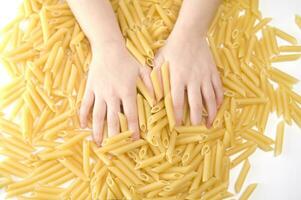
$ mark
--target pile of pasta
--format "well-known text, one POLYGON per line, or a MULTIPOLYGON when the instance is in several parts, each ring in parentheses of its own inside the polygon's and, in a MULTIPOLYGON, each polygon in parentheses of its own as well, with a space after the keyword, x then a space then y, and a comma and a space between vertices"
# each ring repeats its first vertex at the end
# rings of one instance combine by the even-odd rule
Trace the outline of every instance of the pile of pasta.
MULTIPOLYGON (((1 30, 1 61, 11 78, 10 83, 0 88, 0 155, 4 157, 0 163, 0 187, 5 189, 7 198, 14 197, 18 199, 146 199, 208 199, 215 200, 234 196, 229 187, 229 176, 232 169, 242 164, 241 170, 235 184, 235 193, 239 193, 239 199, 248 199, 256 187, 256 182, 245 187, 244 182, 250 169, 249 157, 258 149, 267 152, 273 151, 276 156, 281 154, 285 125, 295 123, 301 128, 301 96, 291 89, 299 81, 294 77, 274 67, 272 63, 299 59, 301 55, 301 48, 294 37, 269 24, 271 18, 262 18, 257 0, 242 0, 224 1, 220 6, 208 32, 208 41, 223 82, 225 93, 224 101, 218 112, 212 128, 208 129, 203 125, 192 126, 189 117, 189 107, 186 99, 182 126, 175 126, 175 122, 169 84, 168 63, 164 63, 161 69, 161 78, 155 69, 151 74, 155 92, 155 100, 151 97, 142 81, 137 79, 137 101, 141 139, 132 141, 124 113, 119 113, 121 133, 108 139, 106 127, 102 148, 98 148, 90 139, 91 129, 80 129, 78 112, 84 91, 91 58, 91 52, 89 43, 66 3, 58 0, 24 0, 17 17, 1 30), (271 112, 275 112, 284 119, 277 125, 277 132, 273 138, 267 136, 264 131, 271 112), (288 45, 278 45, 278 40, 283 40, 288 45), (162 77, 163 88, 161 88, 159 82, 162 77)), ((128 49, 144 67, 152 68, 154 55, 164 43, 172 29, 177 18, 181 5, 181 0, 111 0, 112 4, 128 49)))

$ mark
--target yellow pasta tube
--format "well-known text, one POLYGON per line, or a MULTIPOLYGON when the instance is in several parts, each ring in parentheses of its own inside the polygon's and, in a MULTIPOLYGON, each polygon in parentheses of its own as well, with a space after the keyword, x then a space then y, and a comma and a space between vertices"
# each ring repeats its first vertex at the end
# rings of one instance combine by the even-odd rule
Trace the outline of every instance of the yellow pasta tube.
POLYGON ((40 15, 40 19, 43 35, 44 44, 45 42, 46 44, 49 38, 49 29, 47 17, 46 8, 44 7, 43 6, 39 14, 40 15))
POLYGON ((301 29, 301 17, 299 15, 295 15, 295 22, 297 26, 301 29))
POLYGON ((146 130, 146 118, 145 111, 144 107, 143 98, 140 94, 137 94, 137 104, 138 114, 139 126, 141 130, 141 131, 145 132, 146 130))
POLYGON ((151 75, 151 79, 153 84, 155 96, 156 96, 156 100, 159 102, 162 99, 163 95, 163 91, 161 87, 161 80, 159 80, 158 72, 155 68, 153 71, 152 69, 151 75))
POLYGON ((260 30, 269 23, 272 19, 273 18, 264 18, 264 19, 260 21, 260 22, 256 24, 256 26, 252 29, 251 34, 255 34, 256 32, 260 30))
POLYGON ((134 20, 126 4, 125 5, 125 1, 119 1, 119 5, 126 19, 128 24, 129 24, 130 28, 133 28, 134 24, 134 20))
POLYGON ((134 56, 135 56, 140 63, 141 64, 144 66, 146 63, 145 57, 142 54, 134 45, 131 41, 127 39, 126 42, 126 46, 128 49, 133 55, 134 56))
POLYGON ((278 123, 277 128, 276 138, 274 152, 274 156, 277 156, 281 154, 282 150, 283 143, 284 131, 284 127, 285 125, 284 121, 282 121, 278 123))
POLYGON ((256 84, 255 86, 251 80, 250 82, 250 79, 244 74, 242 74, 241 77, 245 85, 256 94, 256 95, 260 97, 264 97, 265 96, 263 92, 257 87, 256 88, 256 84))
POLYGON ((275 33, 277 36, 286 41, 289 42, 294 45, 298 43, 297 42, 296 38, 291 35, 290 35, 287 33, 286 33, 283 31, 275 27, 274 26, 275 33))
POLYGON ((170 81, 169 72, 168 63, 166 62, 162 64, 161 68, 162 80, 163 86, 164 96, 167 96, 170 92, 170 81))
POLYGON ((301 54, 289 54, 287 55, 278 55, 272 58, 271 61, 272 62, 282 62, 293 61, 299 59, 300 59, 301 55, 301 54))
POLYGON ((250 184, 244 191, 240 197, 239 200, 248 200, 251 195, 255 189, 256 189, 257 185, 255 182, 254 184, 250 184))
POLYGON ((246 91, 242 88, 240 87, 231 80, 226 78, 223 78, 222 80, 224 85, 230 89, 234 90, 236 92, 242 96, 246 96, 246 91))
POLYGON ((233 72, 237 74, 240 74, 240 71, 237 64, 236 63, 234 59, 235 57, 231 52, 229 49, 225 48, 224 47, 223 52, 228 61, 232 71, 233 72))
POLYGON ((85 131, 81 131, 79 134, 66 141, 66 142, 61 144, 56 147, 58 149, 67 149, 67 148, 72 146, 76 144, 76 143, 80 141, 84 138, 91 134, 91 132, 89 131, 83 132, 85 131))
POLYGON ((222 164, 224 153, 224 148, 223 143, 219 140, 218 139, 216 150, 215 165, 214 165, 215 167, 214 174, 217 179, 220 179, 222 174, 221 175, 222 171, 222 164))
POLYGON ((227 182, 223 182, 225 183, 222 183, 210 190, 206 193, 205 194, 203 197, 203 199, 212 199, 213 196, 217 194, 219 194, 228 187, 228 183, 227 182))
POLYGON ((171 95, 170 93, 165 96, 164 101, 166 111, 169 124, 169 128, 171 132, 174 128, 176 124, 175 119, 174 111, 173 108, 173 104, 171 95))
POLYGON ((284 45, 282 46, 280 46, 279 49, 280 52, 301 52, 301 46, 299 45, 294 45, 290 46, 284 45))
POLYGON ((90 166, 91 168, 90 163, 90 142, 88 140, 84 140, 83 145, 83 168, 84 172, 87 177, 90 177, 90 166))
POLYGON ((160 5, 156 4, 155 3, 155 7, 160 16, 166 25, 168 26, 169 30, 171 30, 173 25, 172 24, 171 20, 169 18, 166 14, 162 7, 160 5))
POLYGON ((140 78, 138 78, 137 81, 137 87, 141 93, 147 101, 151 107, 152 106, 153 106, 155 102, 155 101, 150 93, 140 78))
POLYGON ((144 168, 150 165, 154 165, 154 164, 159 162, 162 161, 165 155, 165 154, 162 153, 158 155, 148 159, 144 160, 141 161, 136 164, 135 168, 137 169, 144 168))
POLYGON ((124 131, 126 132, 119 133, 119 134, 109 138, 105 138, 103 142, 103 144, 104 146, 115 143, 119 142, 125 139, 130 137, 132 134, 132 132, 130 131, 124 131))
POLYGON ((244 163, 242 168, 237 179, 235 183, 235 192, 238 192, 236 193, 240 192, 240 191, 245 180, 250 168, 250 164, 248 160, 248 158, 244 163))
POLYGON ((143 185, 145 186, 140 186, 137 190, 138 192, 143 193, 147 193, 158 189, 163 187, 165 185, 163 181, 157 181, 153 182, 149 184, 143 185))
POLYGON ((166 156, 169 163, 172 163, 174 151, 175 145, 176 144, 177 132, 174 130, 171 132, 169 145, 166 152, 166 156))
POLYGON ((140 140, 135 141, 130 144, 124 146, 113 150, 113 151, 110 152, 115 155, 119 155, 131 150, 143 145, 147 143, 145 140, 140 139, 140 140))
POLYGON ((209 145, 205 145, 202 149, 202 154, 204 157, 204 161, 203 174, 202 178, 203 182, 204 182, 208 181, 211 177, 210 176, 210 171, 212 166, 211 165, 211 158, 212 160, 211 150, 209 145))
POLYGON ((74 65, 72 65, 71 72, 67 87, 67 91, 70 95, 71 93, 72 95, 73 89, 75 86, 75 82, 78 74, 78 70, 76 66, 74 65))
POLYGON ((43 160, 51 160, 56 159, 62 157, 71 156, 73 154, 72 151, 68 150, 63 150, 61 151, 55 151, 47 153, 38 154, 39 157, 43 160))
POLYGON ((58 74, 59 66, 60 68, 63 61, 64 53, 64 49, 61 47, 59 47, 57 54, 55 58, 55 60, 52 67, 51 68, 51 72, 53 72, 53 74, 58 74))
POLYGON ((257 39, 256 36, 252 35, 248 45, 248 47, 245 58, 245 62, 248 63, 250 62, 251 55, 255 44, 257 39))
POLYGON ((59 162, 63 165, 73 173, 80 178, 85 181, 89 180, 88 178, 79 168, 72 160, 68 160, 65 158, 61 158, 60 157, 59 162))
POLYGON ((257 147, 256 145, 253 145, 238 156, 233 160, 232 160, 231 164, 231 168, 234 168, 236 166, 251 155, 252 154, 254 153, 257 147))
POLYGON ((106 183, 107 183, 110 189, 109 191, 113 191, 112 192, 115 197, 113 198, 109 197, 108 199, 116 199, 120 198, 118 199, 122 198, 122 194, 118 186, 115 181, 112 177, 113 176, 109 174, 106 179, 106 183))
POLYGON ((132 185, 134 185, 134 183, 124 174, 116 167, 112 166, 109 166, 108 169, 121 180, 123 180, 121 181, 129 187, 132 185))
POLYGON ((181 187, 181 185, 182 185, 188 181, 194 178, 197 174, 195 171, 192 171, 188 173, 181 179, 177 180, 173 182, 169 185, 165 186, 163 189, 166 191, 175 191, 181 187))
POLYGON ((128 125, 127 120, 124 114, 123 114, 119 112, 118 113, 118 114, 120 125, 121 132, 124 132, 128 130, 128 125))
POLYGON ((131 139, 127 138, 126 139, 113 143, 107 144, 98 149, 97 152, 102 153, 108 152, 113 150, 121 146, 123 146, 129 144, 131 141, 131 139))

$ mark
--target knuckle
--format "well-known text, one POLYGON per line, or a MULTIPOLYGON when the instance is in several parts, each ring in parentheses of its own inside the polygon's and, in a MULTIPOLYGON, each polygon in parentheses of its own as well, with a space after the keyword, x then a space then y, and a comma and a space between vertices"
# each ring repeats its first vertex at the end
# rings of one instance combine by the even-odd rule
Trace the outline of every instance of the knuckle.
POLYGON ((109 99, 114 98, 116 96, 115 89, 112 87, 107 87, 104 92, 106 95, 108 100, 109 99))
POLYGON ((135 88, 127 87, 125 87, 122 92, 123 92, 123 95, 128 98, 128 97, 132 97, 131 98, 135 96, 135 92, 136 92, 135 88))

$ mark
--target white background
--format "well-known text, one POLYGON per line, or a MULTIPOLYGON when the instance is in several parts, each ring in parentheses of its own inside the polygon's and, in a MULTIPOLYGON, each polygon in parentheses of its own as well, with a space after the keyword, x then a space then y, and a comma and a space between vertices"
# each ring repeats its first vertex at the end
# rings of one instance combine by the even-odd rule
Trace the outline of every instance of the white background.
MULTIPOLYGON (((257 188, 252 196, 252 200, 301 200, 301 130, 296 126, 294 125, 290 127, 286 126, 284 147, 282 155, 275 158, 272 153, 264 153, 258 150, 256 152, 254 156, 250 159, 251 163, 251 169, 245 185, 256 182, 259 183, 257 188)), ((263 16, 273 18, 272 24, 295 36, 301 44, 301 30, 297 28, 294 22, 294 15, 297 14, 301 15, 301 0, 261 0, 260 5, 263 16)), ((15 0, 3 1, 0 1, 0 28, 11 19, 14 17, 17 10, 17 5, 20 0, 15 0)), ((293 75, 299 79, 301 79, 301 60, 295 62, 275 64, 279 68, 293 75)), ((279 120, 274 115, 270 118, 267 130, 268 135, 275 137, 276 125, 279 120)), ((0 65, 0 85, 7 82, 9 79, 0 65)), ((232 183, 235 179, 241 166, 238 166, 231 174, 232 183)), ((301 83, 299 83, 295 89, 299 93, 301 93, 301 83)), ((4 199, 4 195, 3 191, 0 191, 0 199, 4 199)))

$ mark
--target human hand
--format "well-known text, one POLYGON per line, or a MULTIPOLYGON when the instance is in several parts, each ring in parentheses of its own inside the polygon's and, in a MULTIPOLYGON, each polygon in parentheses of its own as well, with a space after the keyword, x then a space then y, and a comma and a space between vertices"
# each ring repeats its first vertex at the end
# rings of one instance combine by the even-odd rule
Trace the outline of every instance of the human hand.
POLYGON ((105 119, 107 119, 108 129, 108 136, 110 137, 119 133, 119 123, 118 112, 120 112, 122 105, 123 111, 127 118, 129 130, 133 131, 133 139, 139 139, 139 131, 136 100, 136 80, 140 73, 142 79, 148 88, 152 90, 151 82, 149 77, 150 71, 144 67, 140 67, 139 63, 132 56, 122 44, 108 43, 101 45, 101 48, 92 48, 92 54, 93 54, 85 92, 80 110, 80 115, 81 127, 83 128, 87 126, 87 120, 90 110, 93 106, 92 122, 93 126, 93 137, 98 146, 100 146, 103 139, 103 131, 105 119))
POLYGON ((194 34, 192 31, 188 33, 176 30, 172 32, 167 41, 165 46, 160 49, 157 54, 155 60, 155 64, 158 68, 165 61, 169 62, 171 93, 173 102, 176 121, 177 126, 181 124, 183 116, 185 90, 187 90, 188 102, 190 109, 190 118, 193 125, 201 124, 203 104, 205 105, 208 113, 206 124, 209 129, 215 117, 218 108, 221 104, 223 100, 223 90, 220 78, 205 37, 200 34, 194 34))

